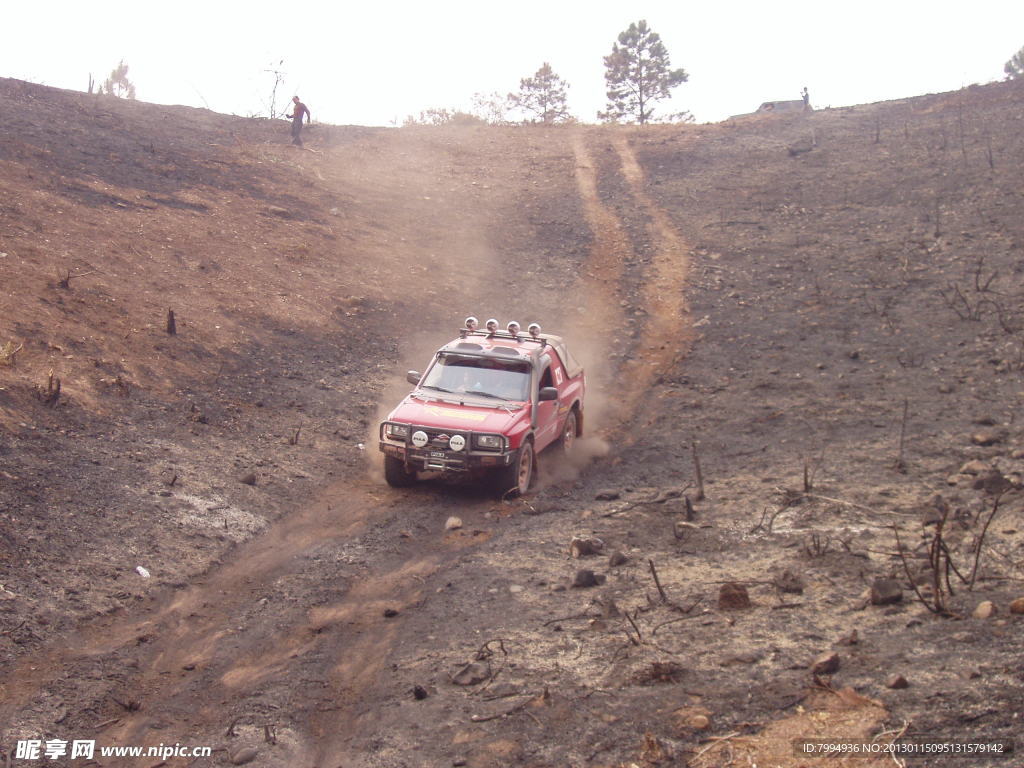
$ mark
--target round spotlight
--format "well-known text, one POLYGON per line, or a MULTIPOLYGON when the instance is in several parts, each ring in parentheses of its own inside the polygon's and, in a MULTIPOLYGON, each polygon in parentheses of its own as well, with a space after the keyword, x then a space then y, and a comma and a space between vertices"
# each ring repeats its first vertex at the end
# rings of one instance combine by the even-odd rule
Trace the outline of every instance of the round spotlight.
POLYGON ((497 332, 499 328, 499 324, 497 320, 493 318, 487 320, 486 324, 486 328, 488 332, 492 333, 497 332))
POLYGON ((534 322, 528 326, 528 330, 532 337, 538 338, 541 332, 541 327, 538 323, 534 322))
POLYGON ((476 317, 470 316, 465 319, 465 328, 471 331, 475 331, 477 329, 479 322, 476 317))
POLYGON ((507 329, 510 334, 514 336, 518 336, 521 328, 519 323, 515 321, 510 321, 507 326, 507 329))

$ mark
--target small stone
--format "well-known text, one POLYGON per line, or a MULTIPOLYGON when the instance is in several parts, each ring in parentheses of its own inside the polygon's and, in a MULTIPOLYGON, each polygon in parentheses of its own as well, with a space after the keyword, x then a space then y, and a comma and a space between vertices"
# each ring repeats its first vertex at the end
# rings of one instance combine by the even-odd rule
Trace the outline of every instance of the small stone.
POLYGON ((982 475, 976 478, 972 485, 974 490, 983 490, 990 494, 997 495, 1009 490, 1013 484, 997 470, 993 469, 982 475))
POLYGON ((990 446, 1002 441, 1004 435, 1000 431, 993 429, 982 429, 973 433, 970 438, 972 443, 979 446, 990 446))
POLYGON ((674 523, 674 535, 677 540, 682 540, 687 539, 689 535, 695 531, 699 530, 700 526, 684 520, 676 520, 674 523))
POLYGON ((258 756, 258 750, 253 747, 245 747, 240 749, 231 756, 230 761, 233 765, 242 765, 253 761, 258 756))
POLYGON ((521 585, 514 585, 509 585, 509 592, 515 594, 521 593, 525 591, 525 587, 521 585))
POLYGON ((711 725, 711 718, 712 712, 704 707, 694 706, 686 706, 675 710, 672 715, 677 729, 684 731, 687 730, 707 730, 711 725))
POLYGON ((603 489, 595 495, 595 500, 603 500, 608 501, 620 499, 620 491, 613 489, 603 489))
POLYGON ((989 619, 999 611, 992 601, 984 601, 979 603, 973 612, 974 618, 983 619, 989 619))
POLYGON ((870 590, 870 602, 874 605, 887 605, 902 602, 903 594, 901 583, 894 579, 875 579, 870 590))
POLYGON ((577 559, 584 556, 598 554, 604 549, 604 543, 601 539, 594 537, 590 538, 582 537, 574 537, 571 541, 569 547, 569 552, 572 557, 577 559))
POLYGON ((894 674, 887 679, 886 686, 891 689, 905 689, 910 685, 904 676, 900 674, 894 674))
POLYGON ((623 552, 616 550, 609 556, 609 567, 617 567, 623 565, 628 561, 628 557, 623 552))
POLYGON ((850 646, 859 644, 859 635, 858 630, 854 629, 847 634, 839 638, 838 644, 850 646))
POLYGON ((1018 448, 1013 450, 1010 454, 1010 458, 1017 460, 1024 459, 1024 448, 1018 448))
POLYGON ((840 658, 838 654, 834 652, 827 652, 818 657, 811 666, 812 673, 816 675, 831 675, 838 671, 840 667, 840 658))
POLYGON ((718 600, 718 606, 719 610, 741 610, 748 609, 752 606, 746 587, 742 584, 731 582, 721 585, 718 600))
POLYGON ((257 482, 257 476, 254 472, 246 473, 239 477, 239 482, 246 485, 255 486, 257 482))
POLYGON ((955 391, 955 387, 949 383, 943 382, 938 385, 938 392, 942 394, 949 394, 955 391))
POLYGON ((459 517, 455 516, 450 516, 446 521, 445 526, 445 530, 452 530, 459 529, 463 527, 463 521, 459 517))
POLYGON ((695 730, 707 730, 710 726, 711 723, 710 718, 705 715, 700 714, 696 714, 689 719, 688 723, 689 727, 695 730))
POLYGON ((398 615, 398 610, 391 608, 386 608, 383 612, 383 616, 386 618, 392 618, 398 615))
POLYGON ((1024 614, 1024 597, 1019 597, 1012 601, 1009 606, 1009 613, 1019 615, 1024 614))
POLYGON ((789 570, 785 570, 774 578, 774 585, 782 592, 792 594, 802 594, 805 587, 803 579, 798 575, 793 573, 789 570))
POLYGON ((977 475, 987 473, 992 469, 991 465, 986 462, 977 459, 973 459, 963 464, 959 470, 959 474, 966 474, 977 475))
POLYGON ((422 700, 428 697, 428 692, 423 686, 419 685, 415 685, 412 690, 413 696, 415 700, 422 700))
POLYGON ((601 583, 597 574, 590 570, 586 569, 582 569, 577 571, 572 582, 572 586, 576 588, 587 588, 596 586, 601 583))

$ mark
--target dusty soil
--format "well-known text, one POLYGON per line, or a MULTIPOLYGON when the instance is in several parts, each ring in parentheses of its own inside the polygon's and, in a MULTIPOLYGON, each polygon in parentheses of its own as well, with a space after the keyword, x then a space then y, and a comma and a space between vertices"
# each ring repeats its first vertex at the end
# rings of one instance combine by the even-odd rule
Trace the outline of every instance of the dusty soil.
MULTIPOLYGON (((311 128, 304 151, 288 146, 288 124, 106 99, 0 79, 0 757, 9 758, 18 739, 95 739, 99 745, 208 745, 212 758, 94 758, 92 765, 228 765, 254 747, 256 766, 734 766, 891 765, 892 758, 825 759, 796 756, 791 741, 802 738, 1001 740, 1021 732, 1022 621, 1008 606, 1024 594, 1024 439, 1019 418, 1024 392, 1024 201, 1019 190, 1024 92, 1012 83, 796 117, 745 118, 718 125, 650 128, 311 128), (504 504, 477 485, 427 481, 408 491, 389 490, 378 473, 374 425, 403 390, 404 370, 422 365, 467 313, 542 324, 565 335, 589 368, 588 435, 571 467, 544 459, 536 492, 504 504), (874 606, 865 593, 879 577, 898 581, 901 602, 874 606), (731 610, 718 596, 727 581, 745 586, 751 605, 731 610), (601 539, 601 553, 576 560, 568 552, 573 536, 601 539), (594 571, 598 586, 572 587, 579 569, 594 571), (815 660, 834 651, 839 669, 814 671, 815 660), (973 615, 984 600, 997 609, 988 619, 973 615)), ((913 759, 911 765, 978 765, 946 755, 913 759)))

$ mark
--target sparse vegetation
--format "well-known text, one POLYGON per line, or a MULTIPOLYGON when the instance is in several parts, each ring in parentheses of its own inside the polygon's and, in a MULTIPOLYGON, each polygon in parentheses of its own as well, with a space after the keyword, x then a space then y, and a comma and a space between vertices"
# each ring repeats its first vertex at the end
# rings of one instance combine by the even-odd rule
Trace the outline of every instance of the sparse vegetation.
POLYGON ((1024 46, 1018 51, 1004 64, 1004 71, 1007 80, 1017 79, 1024 76, 1024 46))
POLYGON ((644 20, 632 24, 620 34, 609 55, 604 58, 608 103, 605 111, 599 114, 600 118, 611 122, 635 120, 639 124, 651 123, 654 113, 654 104, 670 97, 672 89, 688 80, 688 75, 683 68, 672 69, 668 51, 658 34, 652 31, 644 20))
POLYGON ((132 100, 136 99, 136 86, 128 77, 128 64, 121 60, 117 66, 111 72, 102 85, 98 88, 97 93, 132 100))
POLYGON ((485 120, 477 115, 455 109, 441 108, 430 108, 420 112, 418 116, 409 116, 403 121, 404 126, 425 125, 439 126, 446 125, 481 125, 486 124, 485 120))
POLYGON ((569 85, 554 72, 549 62, 544 62, 533 76, 521 80, 519 92, 507 95, 510 106, 528 114, 526 121, 550 124, 564 122, 570 119, 568 109, 566 92, 569 85))

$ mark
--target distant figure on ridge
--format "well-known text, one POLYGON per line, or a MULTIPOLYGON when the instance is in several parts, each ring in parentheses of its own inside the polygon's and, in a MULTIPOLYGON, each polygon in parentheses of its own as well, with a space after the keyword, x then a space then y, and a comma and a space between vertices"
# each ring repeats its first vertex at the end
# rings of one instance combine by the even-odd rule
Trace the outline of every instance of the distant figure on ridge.
POLYGON ((294 105, 292 114, 285 116, 292 120, 291 132, 293 145, 302 147, 303 143, 301 139, 301 134, 303 122, 303 115, 305 115, 307 124, 311 121, 311 117, 309 109, 300 100, 298 96, 294 96, 293 101, 294 105))
POLYGON ((805 111, 810 111, 811 107, 810 106, 809 95, 809 91, 805 85, 801 93, 802 97, 805 111))

